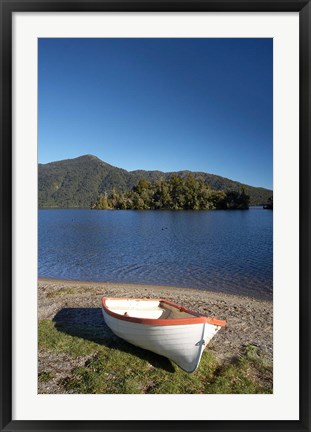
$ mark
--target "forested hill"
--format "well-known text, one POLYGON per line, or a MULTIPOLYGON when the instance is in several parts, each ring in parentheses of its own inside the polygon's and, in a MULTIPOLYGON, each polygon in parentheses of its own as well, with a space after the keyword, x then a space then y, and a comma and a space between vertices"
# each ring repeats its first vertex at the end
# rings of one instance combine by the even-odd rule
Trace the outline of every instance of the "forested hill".
MULTIPOLYGON (((77 158, 59 161, 46 164, 39 164, 38 169, 38 190, 39 208, 90 208, 91 203, 96 201, 99 195, 107 193, 108 194, 114 189, 118 192, 125 192, 131 190, 143 178, 150 182, 162 179, 168 180, 173 173, 169 172, 136 170, 130 172, 123 169, 112 166, 91 155, 86 155, 77 158)), ((206 183, 214 190, 218 190, 226 191, 231 190, 240 191, 242 186, 244 186, 245 191, 250 197, 250 205, 260 205, 265 204, 272 195, 272 190, 244 185, 240 183, 226 178, 211 174, 200 172, 192 172, 193 177, 198 178, 203 178, 206 183)), ((185 177, 189 175, 190 171, 175 172, 178 176, 185 177)))

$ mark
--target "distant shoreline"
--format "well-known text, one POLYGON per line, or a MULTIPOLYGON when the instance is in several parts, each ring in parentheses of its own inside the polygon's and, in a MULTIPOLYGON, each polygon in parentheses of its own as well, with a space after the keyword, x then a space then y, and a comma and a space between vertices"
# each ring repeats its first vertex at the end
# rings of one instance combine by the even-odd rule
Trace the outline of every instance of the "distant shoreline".
POLYGON ((105 209, 93 209, 89 207, 39 207, 38 210, 94 210, 101 211, 105 210, 112 211, 144 211, 142 212, 149 211, 164 211, 179 212, 184 211, 188 212, 190 211, 201 212, 220 211, 224 211, 229 210, 227 211, 241 210, 262 209, 264 208, 264 205, 252 205, 247 209, 203 209, 195 210, 187 209, 189 210, 181 209, 156 209, 158 210, 152 209, 145 209, 141 210, 133 209, 111 209, 113 208, 105 209))
POLYGON ((246 209, 236 209, 231 208, 223 209, 215 209, 217 208, 211 209, 171 209, 167 208, 163 209, 119 209, 115 208, 97 209, 89 207, 38 207, 38 210, 95 210, 99 211, 106 210, 112 211, 116 210, 119 211, 123 210, 130 211, 168 211, 175 212, 188 211, 186 212, 192 211, 199 212, 220 211, 224 211, 229 210, 227 211, 240 210, 261 209, 265 209, 265 204, 260 204, 256 205, 251 205, 246 209))

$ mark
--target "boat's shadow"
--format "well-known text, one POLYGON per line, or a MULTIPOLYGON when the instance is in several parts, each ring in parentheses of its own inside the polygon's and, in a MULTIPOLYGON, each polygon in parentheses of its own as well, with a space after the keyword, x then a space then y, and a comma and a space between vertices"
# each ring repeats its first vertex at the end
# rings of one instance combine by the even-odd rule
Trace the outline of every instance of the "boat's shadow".
POLYGON ((54 316, 53 320, 58 331, 103 345, 109 348, 117 349, 137 356, 149 362, 153 367, 161 369, 171 373, 176 372, 170 360, 164 357, 143 349, 134 346, 114 335, 105 323, 102 314, 101 308, 63 308, 54 316))

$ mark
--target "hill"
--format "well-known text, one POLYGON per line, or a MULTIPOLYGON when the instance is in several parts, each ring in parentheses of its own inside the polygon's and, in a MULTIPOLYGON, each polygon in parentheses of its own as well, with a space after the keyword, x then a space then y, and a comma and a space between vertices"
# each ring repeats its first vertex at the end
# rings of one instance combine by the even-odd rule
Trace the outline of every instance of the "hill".
MULTIPOLYGON (((124 192, 129 190, 138 183, 140 179, 144 178, 149 181, 154 181, 161 178, 168 179, 172 176, 173 172, 149 171, 140 170, 132 171, 127 171, 109 164, 92 155, 85 155, 77 158, 59 161, 46 164, 39 164, 38 169, 38 194, 39 208, 89 208, 91 203, 96 201, 97 197, 102 194, 111 192, 113 188, 119 192, 124 192)), ((260 205, 265 204, 272 195, 272 191, 267 189, 249 186, 220 176, 202 172, 180 171, 174 173, 185 178, 191 172, 194 177, 202 177, 209 185, 212 189, 225 191, 232 190, 240 191, 242 186, 245 188, 245 192, 250 196, 250 205, 260 205)))

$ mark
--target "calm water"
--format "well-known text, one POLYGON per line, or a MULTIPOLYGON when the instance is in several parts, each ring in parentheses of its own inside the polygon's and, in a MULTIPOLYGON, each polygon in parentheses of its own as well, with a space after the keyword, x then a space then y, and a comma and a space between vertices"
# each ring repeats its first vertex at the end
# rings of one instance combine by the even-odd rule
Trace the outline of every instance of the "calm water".
POLYGON ((189 287, 249 295, 264 298, 272 298, 272 211, 257 209, 246 211, 119 211, 70 210, 39 210, 39 276, 70 279, 153 284, 189 287))

